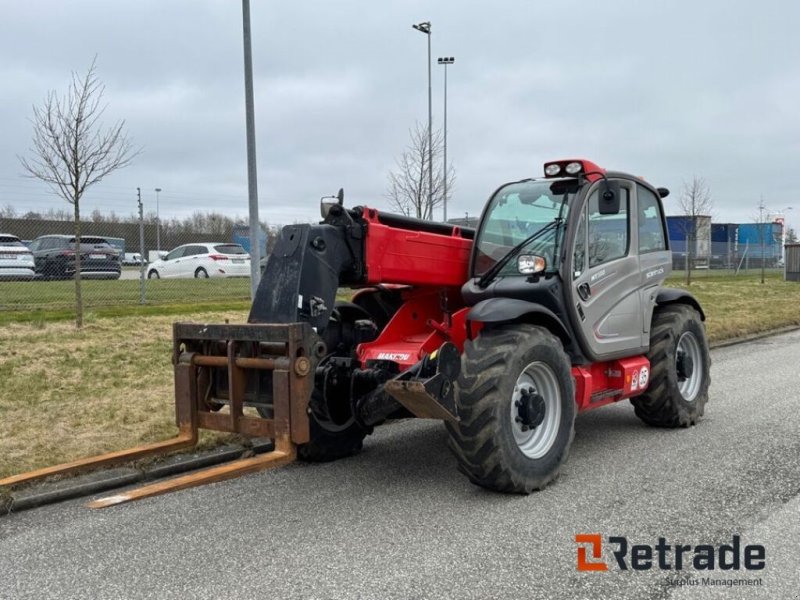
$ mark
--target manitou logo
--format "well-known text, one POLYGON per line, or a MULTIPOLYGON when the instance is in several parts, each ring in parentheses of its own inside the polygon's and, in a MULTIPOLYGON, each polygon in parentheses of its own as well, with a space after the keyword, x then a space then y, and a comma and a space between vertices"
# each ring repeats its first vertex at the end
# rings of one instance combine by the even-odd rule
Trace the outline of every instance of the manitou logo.
POLYGON ((382 352, 378 354, 378 360, 384 360, 393 361, 397 362, 408 361, 411 355, 407 353, 394 353, 382 352))
MULTIPOLYGON (((627 537, 617 536, 607 537, 607 542, 612 548, 612 554, 620 571, 657 569, 667 571, 678 571, 691 568, 698 571, 719 570, 761 570, 765 568, 765 546, 757 544, 741 546, 739 535, 734 535, 730 544, 700 544, 695 546, 680 544, 668 545, 666 538, 660 537, 655 545, 643 544, 630 545, 627 537)), ((578 545, 577 550, 577 571, 609 571, 609 565, 603 558, 603 540, 601 534, 576 534, 575 541, 578 545)))

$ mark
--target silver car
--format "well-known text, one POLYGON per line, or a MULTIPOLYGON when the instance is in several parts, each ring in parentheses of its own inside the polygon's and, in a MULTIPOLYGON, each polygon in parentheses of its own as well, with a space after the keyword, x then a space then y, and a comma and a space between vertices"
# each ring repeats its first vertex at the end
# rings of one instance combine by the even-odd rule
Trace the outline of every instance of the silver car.
POLYGON ((0 279, 28 280, 33 279, 35 275, 34 264, 34 258, 32 252, 22 243, 18 237, 8 234, 0 233, 0 279))

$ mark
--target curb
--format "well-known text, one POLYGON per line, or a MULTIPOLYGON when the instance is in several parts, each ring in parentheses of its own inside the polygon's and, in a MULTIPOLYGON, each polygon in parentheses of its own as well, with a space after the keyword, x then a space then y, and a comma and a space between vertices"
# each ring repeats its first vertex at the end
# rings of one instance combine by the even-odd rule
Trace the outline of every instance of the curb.
POLYGON ((132 484, 158 479, 234 460, 251 453, 258 454, 273 450, 272 440, 257 439, 249 446, 224 446, 210 451, 188 455, 180 454, 143 468, 122 467, 103 470, 88 474, 53 482, 46 482, 14 492, 10 492, 0 499, 0 516, 76 498, 83 497, 132 484))
POLYGON ((800 330, 800 325, 792 325, 757 333, 729 339, 717 341, 709 344, 709 349, 717 349, 741 344, 761 339, 795 331, 800 330))

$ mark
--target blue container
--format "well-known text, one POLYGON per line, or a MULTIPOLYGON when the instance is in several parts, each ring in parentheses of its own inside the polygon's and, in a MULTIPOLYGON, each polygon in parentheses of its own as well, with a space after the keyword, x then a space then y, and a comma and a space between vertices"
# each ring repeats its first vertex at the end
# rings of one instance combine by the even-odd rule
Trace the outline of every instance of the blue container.
MULTIPOLYGON (((232 238, 233 243, 239 244, 250 254, 250 249, 249 226, 245 225, 236 225, 233 227, 232 238)), ((259 227, 260 256, 264 257, 266 253, 267 235, 263 228, 259 227)))

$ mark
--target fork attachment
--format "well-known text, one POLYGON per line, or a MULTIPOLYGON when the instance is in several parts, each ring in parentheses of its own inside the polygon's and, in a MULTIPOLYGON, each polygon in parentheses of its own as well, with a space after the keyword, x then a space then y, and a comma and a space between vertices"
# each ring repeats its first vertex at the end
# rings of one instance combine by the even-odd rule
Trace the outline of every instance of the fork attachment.
POLYGON ((325 352, 324 343, 307 323, 277 324, 214 325, 176 322, 173 326, 173 362, 174 366, 176 417, 179 435, 172 439, 50 467, 0 480, 0 488, 36 481, 52 475, 63 475, 161 454, 197 444, 199 428, 242 434, 249 437, 265 437, 274 439, 274 451, 236 461, 94 501, 88 505, 97 508, 221 480, 291 462, 296 458, 296 445, 309 442, 308 404, 313 387, 313 374, 321 354, 325 352), (257 415, 243 414, 246 407, 253 407, 257 415))

